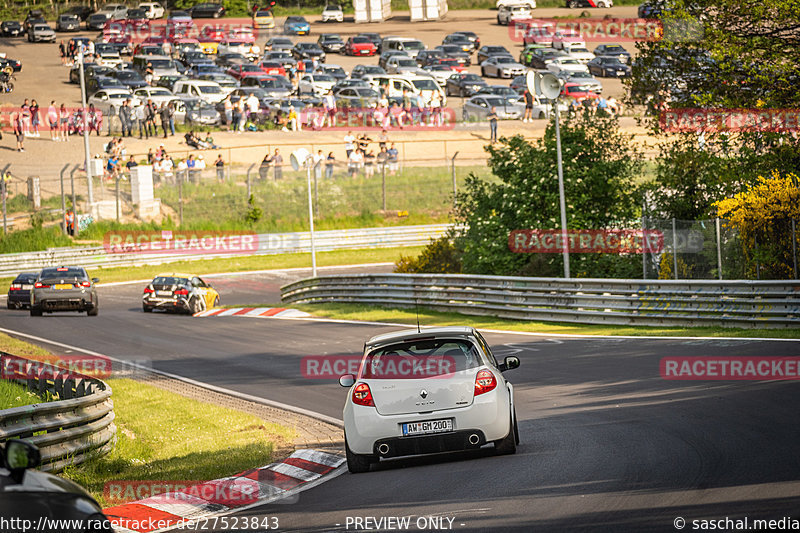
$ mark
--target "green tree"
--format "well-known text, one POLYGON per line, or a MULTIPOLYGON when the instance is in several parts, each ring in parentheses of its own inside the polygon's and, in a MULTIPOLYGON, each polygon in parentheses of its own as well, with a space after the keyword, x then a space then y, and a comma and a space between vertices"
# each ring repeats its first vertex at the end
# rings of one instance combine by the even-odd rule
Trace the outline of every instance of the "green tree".
MULTIPOLYGON (((456 218, 466 228, 457 239, 456 245, 461 251, 464 272, 480 274, 558 276, 562 271, 561 254, 519 254, 509 250, 508 241, 510 232, 519 229, 556 229, 560 227, 555 128, 551 122, 542 138, 531 144, 519 136, 501 139, 499 145, 487 147, 490 167, 501 182, 490 184, 473 175, 468 177, 464 191, 458 197, 456 218)), ((569 229, 597 229, 626 226, 638 215, 633 180, 641 168, 642 156, 633 143, 633 136, 620 132, 618 120, 604 113, 594 114, 587 111, 567 120, 561 129, 567 219, 569 229)), ((576 276, 601 276, 626 273, 629 268, 619 266, 628 259, 603 257, 599 254, 575 254, 573 271, 576 276)))

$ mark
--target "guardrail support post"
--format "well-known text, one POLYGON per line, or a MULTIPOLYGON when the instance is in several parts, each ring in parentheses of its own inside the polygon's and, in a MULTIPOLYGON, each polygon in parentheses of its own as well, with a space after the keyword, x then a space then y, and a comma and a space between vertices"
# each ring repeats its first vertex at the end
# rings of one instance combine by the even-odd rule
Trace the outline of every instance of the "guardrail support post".
POLYGON ((455 208, 457 204, 457 186, 456 175, 455 162, 456 158, 459 153, 457 150, 451 158, 451 167, 453 187, 453 207, 455 208))
MULTIPOLYGON (((646 227, 646 204, 643 203, 642 210, 642 241, 644 243, 648 242, 647 240, 646 227)), ((648 247, 644 245, 642 252, 642 257, 643 279, 646 280, 647 278, 647 259, 648 247)))
POLYGON ((723 280, 723 269, 721 251, 721 228, 719 216, 715 219, 716 229, 717 258, 718 264, 718 276, 719 280, 723 280))
POLYGON ((70 181, 71 191, 72 203, 72 207, 73 215, 76 211, 76 197, 74 183, 74 173, 79 169, 79 165, 76 164, 70 171, 70 181))
POLYGON ((385 176, 386 164, 385 162, 381 164, 382 184, 382 210, 386 213, 386 183, 385 176))
POLYGON ((119 184, 120 178, 117 174, 115 181, 115 192, 116 214, 116 221, 119 222, 120 220, 120 189, 119 184))
POLYGON ((183 196, 182 192, 183 186, 183 176, 178 176, 177 179, 178 183, 179 205, 179 228, 183 223, 183 196))
POLYGON ((674 279, 677 280, 679 279, 678 271, 677 254, 677 243, 676 224, 676 220, 673 216, 672 221, 673 247, 673 261, 674 279))
POLYGON ((60 170, 60 184, 61 202, 62 216, 61 218, 62 234, 67 235, 66 218, 66 206, 65 201, 64 178, 64 172, 69 168, 69 164, 67 164, 60 170))
POLYGON ((792 240, 793 262, 793 269, 794 279, 798 279, 798 267, 797 260, 796 237, 796 223, 793 218, 791 223, 792 229, 792 240))
POLYGON ((255 162, 248 167, 246 174, 247 195, 247 199, 248 203, 251 195, 251 180, 250 176, 252 171, 255 166, 255 162))
POLYGON ((6 178, 7 172, 11 165, 12 164, 8 164, 3 168, 1 179, 2 183, 0 183, 0 195, 2 195, 2 205, 3 227, 3 235, 5 236, 7 233, 7 220, 6 199, 8 188, 7 180, 6 178))

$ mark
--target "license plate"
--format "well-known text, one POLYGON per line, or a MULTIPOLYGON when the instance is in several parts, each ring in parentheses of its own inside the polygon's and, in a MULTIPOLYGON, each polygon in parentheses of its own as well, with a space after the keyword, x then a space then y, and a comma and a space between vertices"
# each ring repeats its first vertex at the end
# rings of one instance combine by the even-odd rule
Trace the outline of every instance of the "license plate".
POLYGON ((172 293, 169 291, 156 291, 156 295, 159 296, 164 297, 168 297, 172 296, 172 293))
POLYGON ((54 289, 59 290, 63 290, 70 289, 74 288, 72 284, 56 284, 55 286, 54 284, 54 289))
POLYGON ((618 71, 617 74, 619 76, 624 76, 625 74, 625 72, 623 71, 618 71))
POLYGON ((429 434, 453 431, 453 419, 440 419, 442 420, 437 420, 414 422, 402 424, 402 431, 404 436, 429 434))
POLYGON ((361 50, 360 53, 364 55, 368 55, 369 53, 369 51, 365 50, 361 50))
POLYGON ((22 290, 29 290, 33 288, 33 285, 27 284, 23 284, 21 287, 22 290))

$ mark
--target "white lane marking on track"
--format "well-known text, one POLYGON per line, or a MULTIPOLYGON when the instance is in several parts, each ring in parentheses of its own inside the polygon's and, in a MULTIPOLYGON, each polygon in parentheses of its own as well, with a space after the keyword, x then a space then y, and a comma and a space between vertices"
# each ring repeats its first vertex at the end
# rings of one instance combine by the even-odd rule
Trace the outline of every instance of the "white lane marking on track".
POLYGON ((54 346, 75 350, 90 355, 105 357, 118 363, 136 368, 141 368, 147 371, 175 379, 224 394, 246 400, 264 404, 321 420, 336 426, 343 427, 343 421, 311 410, 292 406, 287 404, 213 385, 170 373, 138 365, 135 361, 128 361, 90 350, 25 333, 0 327, 1 332, 26 338, 54 346))

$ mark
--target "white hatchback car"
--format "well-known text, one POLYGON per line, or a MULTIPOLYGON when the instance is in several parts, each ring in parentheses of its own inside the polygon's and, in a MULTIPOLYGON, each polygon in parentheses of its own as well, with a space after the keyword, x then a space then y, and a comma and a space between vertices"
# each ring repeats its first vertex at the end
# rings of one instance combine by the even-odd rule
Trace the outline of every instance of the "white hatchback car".
POLYGON ((513 386, 503 377, 502 372, 519 367, 519 358, 510 356, 499 364, 481 334, 472 327, 442 327, 410 332, 406 330, 375 336, 367 342, 358 375, 348 374, 339 377, 340 385, 350 388, 343 411, 348 469, 354 473, 365 472, 378 460, 415 455, 476 449, 493 442, 497 454, 514 454, 519 441, 514 404, 513 386))

